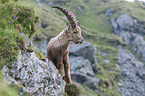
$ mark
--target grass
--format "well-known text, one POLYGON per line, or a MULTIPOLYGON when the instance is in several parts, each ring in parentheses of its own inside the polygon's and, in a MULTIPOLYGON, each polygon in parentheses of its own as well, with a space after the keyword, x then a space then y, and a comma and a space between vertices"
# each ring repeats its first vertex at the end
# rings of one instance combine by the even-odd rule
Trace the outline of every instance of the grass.
MULTIPOLYGON (((118 60, 117 56, 118 50, 118 44, 116 44, 112 45, 112 39, 113 38, 105 38, 107 39, 106 41, 104 37, 102 37, 102 39, 98 40, 97 43, 97 50, 100 50, 108 54, 109 55, 103 56, 102 55, 102 54, 97 51, 97 56, 98 64, 97 66, 98 70, 95 76, 98 78, 100 78, 100 80, 98 88, 99 92, 97 94, 98 96, 102 96, 102 94, 104 94, 108 96, 112 96, 112 95, 116 96, 120 96, 120 93, 117 91, 118 81, 119 80, 121 76, 120 72, 122 71, 120 69, 119 71, 116 67, 116 63, 118 60), (104 63, 104 59, 106 59, 110 61, 110 63, 104 63), (103 38, 105 40, 102 40, 103 38)), ((120 40, 118 39, 116 39, 116 41, 117 42, 120 40)), ((115 39, 113 39, 114 42, 115 40, 115 39)), ((121 41, 119 42, 121 42, 124 43, 121 41)))
POLYGON ((13 88, 10 88, 8 84, 7 84, 3 81, 0 79, 0 87, 1 85, 0 90, 0 96, 17 96, 18 95, 17 91, 13 88))
POLYGON ((18 43, 21 41, 23 42, 23 40, 21 36, 20 37, 17 33, 16 34, 14 30, 8 29, 10 30, 6 29, 8 30, 0 30, 0 35, 1 33, 0 38, 0 45, 1 43, 0 50, 0 55, 1 59, 0 64, 0 66, 1 64, 0 69, 3 68, 4 65, 7 65, 8 66, 13 63, 13 61, 17 60, 17 53, 20 48, 19 47, 18 43))

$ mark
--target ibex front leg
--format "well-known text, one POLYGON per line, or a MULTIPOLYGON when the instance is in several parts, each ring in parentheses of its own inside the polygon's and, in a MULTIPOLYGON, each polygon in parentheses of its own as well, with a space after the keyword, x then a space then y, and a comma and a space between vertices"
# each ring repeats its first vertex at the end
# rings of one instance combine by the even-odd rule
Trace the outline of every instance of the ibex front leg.
POLYGON ((57 68, 59 73, 60 73, 62 77, 65 76, 64 68, 63 59, 62 57, 60 60, 59 59, 56 65, 56 69, 57 68))
POLYGON ((67 84, 71 84, 72 83, 71 80, 70 71, 69 67, 70 65, 68 59, 69 57, 68 56, 69 52, 67 51, 68 52, 64 55, 63 60, 65 73, 64 79, 67 84))

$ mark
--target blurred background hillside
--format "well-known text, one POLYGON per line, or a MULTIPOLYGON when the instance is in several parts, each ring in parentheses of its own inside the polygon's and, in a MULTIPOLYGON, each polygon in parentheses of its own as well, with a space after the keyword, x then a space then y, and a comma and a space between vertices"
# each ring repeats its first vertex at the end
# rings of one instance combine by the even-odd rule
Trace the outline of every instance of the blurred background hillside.
POLYGON ((79 96, 145 96, 145 26, 145 2, 142 0, 74 0, 1 0, 0 3, 0 81, 0 85, 5 87, 0 88, 0 96, 10 96, 23 95, 30 96, 34 95, 39 96, 60 96, 63 94, 70 96, 78 96, 77 93, 74 95, 70 95, 64 88, 65 85, 62 79, 57 72, 55 68, 51 64, 47 67, 45 67, 45 63, 39 60, 46 55, 46 46, 50 39, 54 37, 65 28, 67 27, 68 19, 58 10, 50 8, 55 5, 61 6, 74 12, 75 12, 80 22, 80 26, 82 29, 82 35, 85 41, 84 45, 77 45, 71 44, 70 49, 70 59, 69 61, 71 65, 71 74, 74 85, 75 84, 79 87, 81 95, 79 96), (46 84, 50 86, 48 89, 46 84), (52 77, 48 78, 52 74, 52 77), (52 72, 51 67, 54 71, 52 72), (50 73, 45 72, 49 71, 50 73))

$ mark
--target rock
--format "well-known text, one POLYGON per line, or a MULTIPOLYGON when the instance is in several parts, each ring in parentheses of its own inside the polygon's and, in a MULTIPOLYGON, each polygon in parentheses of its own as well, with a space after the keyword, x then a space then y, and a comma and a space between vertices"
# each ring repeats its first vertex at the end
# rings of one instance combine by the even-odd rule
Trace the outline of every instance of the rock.
POLYGON ((70 67, 70 71, 72 79, 73 80, 76 82, 81 84, 87 86, 97 92, 98 83, 100 79, 94 77, 96 70, 97 72, 97 67, 96 50, 90 43, 86 42, 85 42, 81 45, 76 45, 73 43, 72 42, 69 48, 69 53, 70 51, 69 57, 70 67))
POLYGON ((112 24, 111 24, 114 30, 114 34, 122 38, 122 39, 126 44, 128 47, 134 54, 131 53, 129 50, 126 50, 121 47, 119 47, 118 59, 118 66, 121 66, 122 68, 122 73, 121 71, 122 77, 120 81, 119 84, 120 87, 118 88, 120 92, 121 92, 123 96, 145 96, 145 82, 144 84, 145 76, 145 63, 142 63, 145 62, 145 41, 143 36, 145 33, 145 29, 144 29, 138 24, 137 20, 136 20, 125 14, 124 14, 120 16, 115 20, 112 16, 111 20, 112 24), (137 60, 134 55, 135 54, 136 54, 141 58, 142 62, 138 60, 137 60))
POLYGON ((118 25, 119 26, 121 27, 119 28, 125 29, 129 29, 127 28, 133 27, 134 23, 134 20, 129 16, 125 14, 124 14, 120 16, 119 16, 116 21, 116 22, 118 25))
POLYGON ((114 17, 111 17, 111 21, 110 19, 111 23, 111 24, 114 29, 115 30, 116 30, 118 26, 116 22, 115 21, 114 17))
POLYGON ((73 71, 83 73, 87 75, 95 76, 93 75, 95 75, 91 66, 91 64, 89 60, 87 59, 85 59, 81 57, 76 57, 70 56, 69 60, 70 64, 70 68, 71 72, 73 71))
POLYGON ((145 69, 141 68, 141 69, 137 71, 137 76, 138 76, 144 80, 145 80, 145 69))
POLYGON ((123 49, 120 45, 119 50, 118 57, 119 61, 118 59, 118 63, 122 68, 122 73, 121 71, 122 76, 119 83, 118 82, 119 87, 118 89, 122 94, 124 96, 145 96, 145 82, 144 84, 145 77, 144 79, 145 75, 145 64, 137 60, 132 53, 127 50, 123 49))
POLYGON ((81 45, 76 45, 73 43, 70 44, 69 51, 69 55, 72 56, 76 57, 79 56, 83 57, 84 59, 88 59, 91 63, 91 65, 93 69, 94 72, 98 71, 97 70, 97 63, 96 54, 96 50, 90 43, 86 42, 85 42, 81 45))
POLYGON ((110 64, 110 60, 106 59, 104 59, 104 63, 108 64, 109 62, 110 64))
POLYGON ((40 96, 63 96, 64 92, 65 83, 62 78, 60 74, 58 74, 58 72, 54 65, 49 61, 45 62, 42 61, 37 58, 34 52, 28 53, 30 52, 26 52, 20 51, 18 55, 18 59, 12 65, 11 69, 5 66, 2 70, 3 74, 3 78, 11 85, 22 85, 22 90, 20 94, 22 95, 26 93, 30 93, 31 95, 40 96))
POLYGON ((107 17, 113 16, 112 15, 111 9, 108 9, 105 14, 107 17))
POLYGON ((112 26, 114 29, 114 34, 115 34, 121 37, 124 42, 128 45, 131 50, 133 50, 134 54, 135 52, 145 63, 145 41, 143 36, 145 33, 145 29, 142 28, 137 22, 137 20, 133 19, 129 16, 125 14, 124 14, 120 16, 119 16, 115 22, 114 18, 111 18, 112 26))
POLYGON ((71 76, 72 80, 76 81, 77 83, 81 83, 81 84, 89 87, 90 89, 97 90, 97 89, 100 79, 98 78, 93 77, 86 75, 82 73, 76 72, 71 72, 71 76))

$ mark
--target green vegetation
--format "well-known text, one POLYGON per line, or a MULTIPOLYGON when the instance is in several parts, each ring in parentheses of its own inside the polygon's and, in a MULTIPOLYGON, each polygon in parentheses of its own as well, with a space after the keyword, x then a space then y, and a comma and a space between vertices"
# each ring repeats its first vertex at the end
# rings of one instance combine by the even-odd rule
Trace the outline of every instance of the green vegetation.
POLYGON ((77 85, 73 84, 69 85, 66 85, 65 88, 65 92, 66 92, 68 96, 80 96, 81 94, 81 90, 80 89, 77 85))
POLYGON ((96 93, 89 88, 85 86, 79 86, 81 89, 81 95, 79 96, 96 96, 96 93))
POLYGON ((24 42, 25 42, 23 38, 20 34, 23 33, 28 34, 29 38, 35 33, 36 29, 35 30, 35 25, 38 21, 38 17, 35 15, 34 10, 30 9, 32 8, 25 7, 22 5, 20 5, 13 1, 8 0, 8 2, 5 2, 3 5, 1 1, 0 4, 0 18, 3 18, 1 19, 0 20, 0 46, 0 59, 1 57, 0 65, 0 69, 4 66, 2 65, 7 65, 9 67, 10 64, 17 59, 17 54, 19 49, 23 50, 25 46, 24 42))
POLYGON ((8 84, 4 83, 1 79, 0 82, 0 87, 1 85, 0 90, 0 96, 17 96, 18 95, 16 90, 14 88, 10 88, 8 84))
POLYGON ((43 54, 41 52, 37 50, 33 51, 35 52, 36 56, 40 59, 44 58, 43 54))

